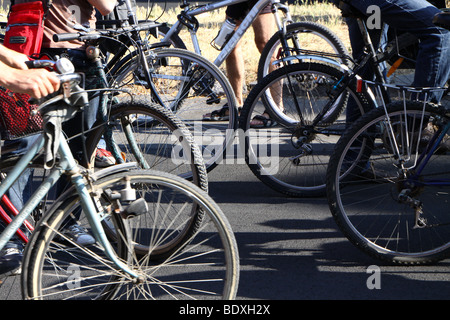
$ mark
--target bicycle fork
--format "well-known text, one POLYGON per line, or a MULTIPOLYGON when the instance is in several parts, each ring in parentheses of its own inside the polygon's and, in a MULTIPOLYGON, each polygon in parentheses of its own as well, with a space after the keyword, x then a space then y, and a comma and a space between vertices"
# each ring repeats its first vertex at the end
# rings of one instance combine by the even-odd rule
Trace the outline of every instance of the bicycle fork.
POLYGON ((63 138, 60 143, 60 152, 64 157, 63 163, 67 166, 66 171, 68 171, 71 177, 71 179, 81 199, 81 205, 95 237, 98 242, 103 248, 107 257, 114 263, 114 265, 124 272, 128 274, 138 282, 139 282, 140 277, 124 263, 119 260, 109 242, 102 226, 100 218, 102 215, 97 213, 96 207, 87 189, 86 184, 78 166, 77 165, 71 153, 70 149, 66 141, 63 138))

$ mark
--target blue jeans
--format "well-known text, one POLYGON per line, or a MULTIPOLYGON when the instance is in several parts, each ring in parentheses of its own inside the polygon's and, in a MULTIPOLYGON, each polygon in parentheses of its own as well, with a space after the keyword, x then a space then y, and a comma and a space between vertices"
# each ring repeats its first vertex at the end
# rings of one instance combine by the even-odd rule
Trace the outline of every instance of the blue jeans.
MULTIPOLYGON (((353 0, 349 3, 363 13, 366 13, 369 6, 375 5, 380 8, 382 22, 397 30, 412 33, 420 39, 419 51, 416 60, 416 65, 415 76, 412 85, 422 87, 432 86, 433 87, 444 86, 450 75, 450 31, 436 26, 432 23, 432 19, 440 10, 433 6, 428 1, 422 0, 353 0)), ((349 26, 350 37, 355 56, 361 54, 362 40, 359 31, 354 28, 349 26)), ((438 93, 431 98, 436 102, 440 101, 442 93, 438 93)), ((379 32, 379 30, 368 31, 374 33, 379 32)))

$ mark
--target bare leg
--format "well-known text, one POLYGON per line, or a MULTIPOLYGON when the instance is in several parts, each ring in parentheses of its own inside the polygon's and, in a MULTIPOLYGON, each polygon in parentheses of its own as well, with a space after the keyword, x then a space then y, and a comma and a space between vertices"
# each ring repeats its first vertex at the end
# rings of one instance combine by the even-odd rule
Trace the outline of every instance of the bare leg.
MULTIPOLYGON (((272 36, 275 32, 275 23, 273 15, 269 13, 270 14, 260 14, 255 20, 252 25, 254 29, 255 37, 255 43, 260 53, 261 53, 267 43, 272 36)), ((281 98, 279 85, 275 84, 271 89, 271 93, 273 97, 276 97, 277 104, 281 106, 281 98)), ((259 126, 263 124, 262 120, 254 119, 251 121, 251 125, 259 126)), ((269 72, 273 71, 276 67, 271 64, 269 68, 269 72)), ((262 116, 269 118, 269 116, 265 111, 262 116)), ((275 61, 275 57, 271 57, 271 61, 275 61)))
POLYGON ((245 67, 243 58, 242 53, 241 44, 240 40, 235 47, 228 56, 226 60, 226 69, 228 78, 236 96, 237 104, 240 108, 243 104, 243 87, 245 79, 245 67))

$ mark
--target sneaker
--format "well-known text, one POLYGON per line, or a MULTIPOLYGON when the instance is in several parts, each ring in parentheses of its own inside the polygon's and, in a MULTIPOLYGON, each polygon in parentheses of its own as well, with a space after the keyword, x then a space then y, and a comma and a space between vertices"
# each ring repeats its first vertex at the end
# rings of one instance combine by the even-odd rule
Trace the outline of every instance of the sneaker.
POLYGON ((20 274, 21 270, 21 266, 23 255, 23 250, 16 248, 4 248, 1 253, 0 260, 0 277, 7 277, 7 276, 20 274))
POLYGON ((101 148, 97 148, 96 154, 95 157, 95 165, 98 167, 108 167, 116 164, 115 158, 112 156, 111 152, 101 148))
POLYGON ((67 237, 79 245, 84 246, 90 245, 95 243, 96 242, 95 238, 91 235, 90 235, 86 229, 82 227, 77 224, 73 224, 65 229, 63 233, 67 237))

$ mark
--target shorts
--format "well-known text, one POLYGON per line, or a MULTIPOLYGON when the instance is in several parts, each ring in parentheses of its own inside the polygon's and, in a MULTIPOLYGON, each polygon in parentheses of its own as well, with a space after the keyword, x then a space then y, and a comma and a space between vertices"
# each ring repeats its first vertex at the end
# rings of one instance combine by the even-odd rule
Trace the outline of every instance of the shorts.
MULTIPOLYGON (((241 21, 245 18, 248 13, 257 2, 259 0, 250 0, 248 1, 228 6, 226 10, 226 15, 234 19, 234 20, 241 21)), ((271 13, 271 4, 269 4, 261 10, 260 14, 261 14, 271 13)))

